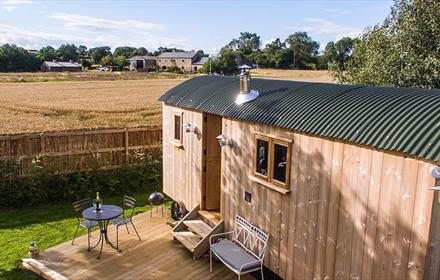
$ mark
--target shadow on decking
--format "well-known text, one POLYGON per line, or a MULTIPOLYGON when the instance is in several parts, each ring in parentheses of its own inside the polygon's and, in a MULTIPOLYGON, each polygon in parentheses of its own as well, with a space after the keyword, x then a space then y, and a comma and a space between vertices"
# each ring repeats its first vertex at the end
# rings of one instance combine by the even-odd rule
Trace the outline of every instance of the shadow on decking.
MULTIPOLYGON (((120 246, 123 251, 120 253, 105 244, 100 259, 96 259, 98 247, 90 252, 87 251, 87 236, 82 236, 76 239, 74 246, 68 241, 43 251, 37 260, 51 270, 56 272, 69 279, 189 279, 236 279, 236 275, 230 272, 226 267, 219 263, 214 263, 213 272, 209 273, 209 259, 206 255, 197 260, 192 260, 192 255, 177 242, 172 239, 171 228, 167 223, 169 214, 164 218, 157 214, 150 218, 150 213, 147 212, 134 217, 134 222, 143 241, 139 241, 132 229, 128 235, 124 226, 119 229, 120 246)), ((109 226, 109 238, 115 242, 115 230, 114 226, 109 226)), ((98 235, 96 231, 92 235, 91 245, 96 242, 98 235)), ((249 275, 243 279, 252 279, 249 275)))

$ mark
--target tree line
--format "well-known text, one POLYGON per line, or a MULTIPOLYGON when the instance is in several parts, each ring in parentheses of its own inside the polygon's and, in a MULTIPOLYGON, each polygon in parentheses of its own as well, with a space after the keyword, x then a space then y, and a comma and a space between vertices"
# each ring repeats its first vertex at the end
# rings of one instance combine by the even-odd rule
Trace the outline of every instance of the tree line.
POLYGON ((234 38, 225 46, 221 49, 218 57, 209 65, 205 65, 203 72, 209 71, 209 66, 213 72, 228 74, 232 74, 237 73, 237 65, 244 64, 253 64, 263 68, 288 69, 308 69, 312 70, 321 69, 328 69, 329 63, 334 63, 343 67, 352 56, 353 46, 358 40, 349 37, 345 37, 335 42, 330 42, 326 44, 323 53, 319 53, 320 45, 317 41, 313 40, 306 32, 297 32, 290 35, 284 40, 277 38, 263 47, 261 39, 256 33, 245 32, 241 32, 239 38, 234 38))
MULTIPOLYGON (((277 39, 262 48, 261 38, 256 33, 242 32, 238 39, 232 39, 230 43, 221 49, 220 53, 213 66, 215 72, 226 74, 235 74, 237 63, 248 62, 266 68, 289 69, 327 69, 328 61, 334 61, 343 65, 350 56, 354 40, 350 38, 344 38, 334 43, 328 43, 323 54, 319 54, 319 43, 311 39, 306 32, 296 32, 283 41, 277 39)), ((185 51, 181 49, 162 47, 151 53, 144 47, 137 48, 126 46, 116 48, 113 52, 109 46, 89 48, 83 45, 63 44, 56 49, 51 46, 46 46, 40 49, 36 55, 31 54, 23 48, 14 45, 6 44, 0 47, 0 71, 4 72, 23 71, 37 71, 42 62, 55 60, 64 61, 74 61, 80 63, 83 67, 88 68, 97 64, 105 66, 116 66, 123 67, 128 65, 128 58, 138 55, 157 55, 163 52, 176 51, 185 51)), ((197 55, 204 56, 203 51, 199 50, 197 55)))
POLYGON ((31 72, 39 70, 41 64, 45 61, 51 61, 55 60, 62 61, 73 61, 81 64, 81 67, 88 68, 93 65, 114 66, 124 67, 129 64, 128 59, 134 56, 157 55, 163 52, 176 51, 185 51, 181 49, 162 47, 153 52, 149 52, 146 48, 142 47, 137 48, 127 46, 117 47, 113 52, 109 46, 105 46, 89 48, 83 45, 65 44, 60 45, 57 49, 51 46, 46 46, 41 48, 36 55, 32 54, 24 48, 9 44, 5 44, 0 47, 0 72, 31 72))

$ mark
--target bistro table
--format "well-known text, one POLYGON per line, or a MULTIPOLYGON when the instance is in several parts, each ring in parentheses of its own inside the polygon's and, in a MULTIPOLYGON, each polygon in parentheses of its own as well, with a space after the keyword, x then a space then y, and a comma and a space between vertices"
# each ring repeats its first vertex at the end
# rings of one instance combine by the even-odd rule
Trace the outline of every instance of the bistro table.
POLYGON ((104 242, 110 245, 114 249, 118 250, 110 241, 108 237, 107 230, 108 225, 111 220, 121 215, 124 210, 120 207, 112 205, 101 205, 101 211, 97 212, 95 207, 91 207, 86 209, 82 212, 82 216, 86 219, 94 221, 97 221, 100 229, 100 234, 98 242, 90 248, 94 248, 100 244, 101 244, 100 251, 97 257, 99 259, 102 251, 104 242))

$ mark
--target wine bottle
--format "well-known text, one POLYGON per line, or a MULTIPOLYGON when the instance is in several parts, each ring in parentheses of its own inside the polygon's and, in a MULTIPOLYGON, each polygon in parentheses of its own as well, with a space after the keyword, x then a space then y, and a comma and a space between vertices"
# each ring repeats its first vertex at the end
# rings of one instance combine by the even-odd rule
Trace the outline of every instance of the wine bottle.
POLYGON ((101 201, 100 199, 99 192, 96 192, 96 211, 100 211, 100 205, 101 201))

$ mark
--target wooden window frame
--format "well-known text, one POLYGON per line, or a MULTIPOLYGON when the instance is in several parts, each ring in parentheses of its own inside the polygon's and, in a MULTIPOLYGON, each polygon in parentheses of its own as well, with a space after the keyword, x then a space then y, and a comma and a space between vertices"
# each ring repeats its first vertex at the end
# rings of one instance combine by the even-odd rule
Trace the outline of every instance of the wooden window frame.
POLYGON ((257 177, 268 181, 270 175, 269 170, 270 170, 269 166, 270 160, 270 137, 258 134, 255 134, 254 140, 254 144, 253 163, 253 175, 257 177), (267 175, 263 175, 263 174, 257 172, 257 146, 257 141, 259 140, 265 141, 268 143, 267 160, 267 175))
POLYGON ((291 145, 290 143, 276 138, 272 138, 269 147, 271 156, 270 159, 270 181, 274 184, 284 188, 289 189, 290 172, 291 166, 291 145), (275 144, 286 147, 287 148, 286 155, 286 172, 285 176, 286 182, 282 182, 277 180, 273 178, 273 172, 274 160, 275 160, 274 156, 275 144))
POLYGON ((172 125, 173 129, 173 141, 172 141, 176 146, 181 147, 182 147, 183 139, 183 113, 182 111, 174 110, 173 111, 172 125), (175 116, 179 116, 180 118, 180 125, 179 123, 180 131, 180 140, 176 139, 175 136, 175 129, 176 125, 175 120, 175 116))
POLYGON ((282 137, 270 136, 262 134, 255 134, 254 140, 253 159, 253 170, 252 175, 258 179, 257 182, 262 180, 277 187, 281 187, 283 189, 289 190, 291 162, 291 146, 292 140, 283 138, 282 137), (274 159, 274 154, 275 144, 286 147, 287 148, 286 157, 286 183, 277 180, 273 178, 274 170, 273 171, 274 159), (268 168, 267 176, 261 174, 257 172, 257 160, 256 162, 257 154, 257 140, 262 140, 268 142, 268 152, 267 159, 268 157, 267 170, 268 168))

